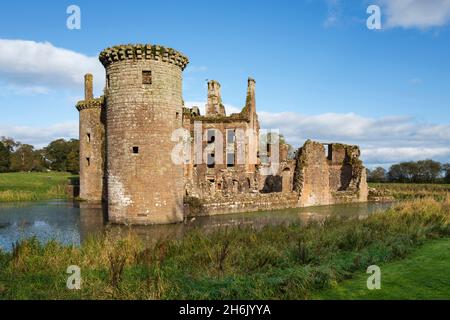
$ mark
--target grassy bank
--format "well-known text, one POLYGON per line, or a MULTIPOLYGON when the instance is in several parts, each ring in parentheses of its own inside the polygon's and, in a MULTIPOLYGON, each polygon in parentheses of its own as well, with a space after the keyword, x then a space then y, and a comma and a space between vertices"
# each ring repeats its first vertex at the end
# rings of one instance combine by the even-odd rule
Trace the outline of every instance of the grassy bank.
POLYGON ((450 299, 450 280, 449 276, 450 246, 450 237, 436 240, 429 241, 406 258, 398 261, 382 264, 379 266, 381 270, 381 290, 368 290, 366 284, 367 279, 369 275, 364 272, 359 272, 353 279, 345 281, 330 289, 319 292, 314 295, 314 298, 321 299, 414 299, 450 299))
POLYGON ((56 172, 48 173, 26 173, 20 172, 16 173, 0 173, 0 202, 25 201, 68 198, 65 190, 68 178, 72 177, 72 175, 68 173, 60 173, 56 172))
POLYGON ((221 231, 210 234, 194 231, 181 240, 161 242, 148 249, 133 235, 117 240, 108 235, 90 239, 79 248, 62 246, 54 242, 41 247, 36 240, 25 241, 15 246, 14 253, 0 253, 0 298, 5 299, 232 299, 303 299, 314 298, 314 292, 327 289, 366 270, 367 266, 375 264, 380 265, 406 257, 423 244, 433 239, 450 237, 450 197, 444 200, 424 199, 402 203, 384 213, 375 214, 363 220, 353 219, 332 219, 307 225, 268 226, 258 232, 250 228, 221 231), (67 270, 68 265, 77 265, 81 267, 83 282, 80 291, 66 290, 67 270))
POLYGON ((438 200, 444 199, 449 195, 450 191, 450 184, 422 184, 400 183, 370 183, 369 186, 384 194, 388 195, 392 195, 395 199, 400 200, 408 200, 412 199, 421 198, 433 197, 438 200))

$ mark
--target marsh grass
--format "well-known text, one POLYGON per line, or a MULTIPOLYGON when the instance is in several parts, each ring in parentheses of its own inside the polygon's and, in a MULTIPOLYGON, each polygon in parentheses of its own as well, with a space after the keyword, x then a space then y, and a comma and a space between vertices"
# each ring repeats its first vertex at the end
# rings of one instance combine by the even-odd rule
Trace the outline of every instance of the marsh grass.
POLYGON ((199 229, 189 233, 181 240, 160 241, 148 248, 131 231, 119 239, 108 233, 90 238, 80 247, 67 247, 54 242, 42 245, 35 239, 29 239, 15 245, 12 253, 0 252, 0 298, 7 299, 180 299, 304 299, 311 298, 313 292, 329 288, 374 264, 380 264, 407 256, 417 247, 431 239, 449 237, 450 197, 439 201, 432 198, 427 198, 401 203, 383 213, 374 214, 365 219, 333 218, 305 225, 290 225, 268 226, 259 231, 249 228, 233 228, 206 234, 199 229), (79 265, 82 271, 82 289, 78 291, 68 291, 65 286, 67 278, 66 269, 70 265, 79 265))
POLYGON ((437 200, 443 200, 449 196, 450 192, 450 184, 423 184, 401 183, 371 183, 370 186, 376 189, 382 193, 391 194, 396 200, 408 200, 420 198, 425 198, 432 197, 437 200))

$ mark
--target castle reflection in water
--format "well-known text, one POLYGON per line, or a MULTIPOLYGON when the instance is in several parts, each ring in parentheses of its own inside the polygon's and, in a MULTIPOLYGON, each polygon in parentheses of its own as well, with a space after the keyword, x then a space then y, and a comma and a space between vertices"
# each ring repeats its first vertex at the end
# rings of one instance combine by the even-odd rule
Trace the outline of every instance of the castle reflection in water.
POLYGON ((284 210, 199 217, 176 224, 147 226, 132 226, 116 225, 108 223, 105 212, 100 204, 95 204, 84 202, 58 201, 44 201, 44 202, 0 204, 0 248, 4 250, 11 250, 13 243, 28 238, 35 237, 42 242, 54 240, 67 245, 78 245, 91 236, 107 232, 118 238, 133 233, 149 245, 159 240, 180 239, 189 231, 199 229, 205 234, 216 230, 239 227, 249 227, 258 230, 268 225, 275 225, 295 223, 306 224, 311 221, 323 219, 330 216, 341 216, 363 218, 376 211, 383 210, 392 204, 388 203, 360 203, 284 210))

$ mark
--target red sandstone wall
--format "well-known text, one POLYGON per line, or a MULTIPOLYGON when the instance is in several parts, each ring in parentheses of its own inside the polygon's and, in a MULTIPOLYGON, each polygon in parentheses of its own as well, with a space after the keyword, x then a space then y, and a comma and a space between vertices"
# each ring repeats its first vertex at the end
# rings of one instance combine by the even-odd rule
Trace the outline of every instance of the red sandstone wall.
POLYGON ((112 222, 144 224, 157 224, 179 222, 183 220, 183 166, 172 163, 171 152, 176 143, 171 141, 172 132, 182 126, 182 68, 178 65, 161 61, 143 59, 131 60, 116 61, 107 67, 107 76, 109 80, 107 91, 107 160, 108 182, 108 201, 109 217, 112 222), (142 71, 152 71, 152 84, 143 84, 142 71), (133 147, 139 147, 139 153, 133 153, 133 147))
POLYGON ((80 151, 80 198, 90 201, 101 201, 103 195, 104 145, 105 141, 104 140, 105 130, 102 115, 101 107, 99 106, 80 110, 79 115, 80 122, 79 129, 80 151))

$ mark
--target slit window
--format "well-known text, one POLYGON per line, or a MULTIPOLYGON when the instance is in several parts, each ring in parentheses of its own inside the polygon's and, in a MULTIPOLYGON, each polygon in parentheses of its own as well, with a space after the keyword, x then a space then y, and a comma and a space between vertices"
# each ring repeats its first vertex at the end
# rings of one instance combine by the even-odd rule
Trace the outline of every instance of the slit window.
POLYGON ((90 143, 91 141, 91 134, 89 133, 87 133, 87 142, 90 143))
POLYGON ((133 155, 134 154, 138 154, 139 152, 139 147, 135 146, 132 148, 133 155))
POLYGON ((146 85, 151 85, 152 83, 152 75, 151 71, 145 70, 147 71, 142 71, 142 83, 146 85))
POLYGON ((89 168, 90 165, 90 159, 88 156, 86 159, 86 163, 89 168))

